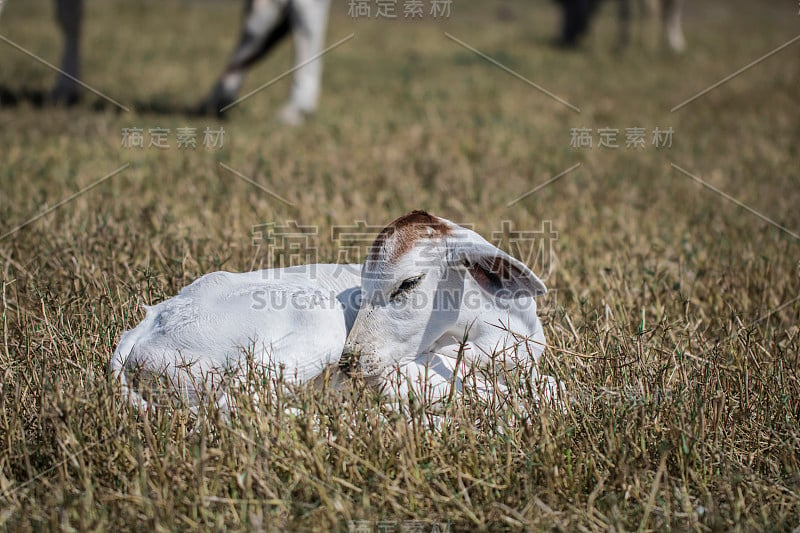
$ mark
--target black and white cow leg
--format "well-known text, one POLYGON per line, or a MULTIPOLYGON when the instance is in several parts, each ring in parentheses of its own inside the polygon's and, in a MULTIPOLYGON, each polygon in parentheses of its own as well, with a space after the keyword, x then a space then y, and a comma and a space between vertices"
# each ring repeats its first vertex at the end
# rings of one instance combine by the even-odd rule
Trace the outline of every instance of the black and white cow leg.
POLYGON ((199 111, 204 114, 223 115, 222 109, 233 102, 243 82, 246 69, 266 54, 270 49, 287 35, 291 29, 289 18, 289 0, 250 0, 247 4, 240 41, 236 47, 223 72, 205 100, 199 105, 199 111))
POLYGON ((322 68, 320 54, 324 45, 330 0, 252 0, 248 5, 241 39, 225 69, 206 100, 201 105, 201 112, 208 114, 221 114, 223 108, 234 101, 243 81, 246 68, 261 58, 278 42, 290 32, 294 33, 295 56, 292 88, 289 101, 278 114, 278 121, 289 124, 297 124, 316 110, 319 97, 322 68))
POLYGON ((51 99, 56 102, 70 104, 76 103, 80 95, 80 86, 73 80, 78 79, 80 59, 80 41, 83 6, 83 0, 56 0, 56 16, 64 36, 64 44, 61 67, 63 72, 59 74, 55 85, 51 93, 51 99))
POLYGON ((682 28, 682 12, 684 0, 662 0, 662 17, 667 43, 674 52, 680 53, 685 51, 686 47, 686 42, 682 28))
POLYGON ((309 115, 316 111, 320 93, 322 70, 322 60, 321 55, 325 40, 330 0, 293 0, 290 9, 290 18, 293 31, 295 50, 295 71, 289 101, 276 116, 279 121, 286 124, 295 125, 300 123, 309 115))

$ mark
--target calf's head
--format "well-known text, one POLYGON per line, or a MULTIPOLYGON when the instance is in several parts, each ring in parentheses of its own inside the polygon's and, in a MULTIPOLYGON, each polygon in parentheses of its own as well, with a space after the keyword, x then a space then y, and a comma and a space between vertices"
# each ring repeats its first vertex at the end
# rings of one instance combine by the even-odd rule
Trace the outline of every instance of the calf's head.
POLYGON ((362 268, 362 295, 361 306, 345 345, 340 364, 347 371, 357 364, 365 377, 376 377, 398 365, 402 365, 444 343, 458 342, 473 324, 502 314, 520 300, 528 300, 546 292, 546 286, 527 266, 492 245, 476 233, 442 218, 420 211, 414 211, 395 220, 379 233, 362 268))

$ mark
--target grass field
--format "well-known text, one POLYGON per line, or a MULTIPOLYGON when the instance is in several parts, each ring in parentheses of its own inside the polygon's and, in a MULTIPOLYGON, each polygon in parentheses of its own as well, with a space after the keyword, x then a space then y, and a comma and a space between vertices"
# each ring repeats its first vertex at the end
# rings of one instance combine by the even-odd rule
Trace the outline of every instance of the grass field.
MULTIPOLYGON (((36 107, 24 95, 50 88, 55 73, 0 42, 0 235, 2 328, 0 402, 0 524, 7 529, 275 529, 424 528, 569 530, 790 530, 800 525, 800 209, 800 44, 795 43, 673 113, 670 109, 799 34, 798 5, 788 1, 709 0, 686 7, 687 54, 677 57, 661 51, 644 31, 634 32, 634 46, 621 56, 614 52, 614 9, 607 4, 582 49, 569 53, 548 46, 559 18, 551 2, 454 0, 450 18, 416 21, 350 19, 344 0, 334 4, 327 42, 356 36, 327 55, 320 112, 301 128, 282 128, 272 120, 288 93, 288 77, 235 107, 224 121, 168 113, 200 100, 237 40, 241 8, 237 2, 87 2, 82 79, 132 109, 122 113, 90 92, 73 108, 36 107), (547 233, 546 253, 524 258, 552 289, 539 303, 549 346, 540 363, 543 372, 559 377, 573 401, 563 410, 535 406, 523 392, 514 409, 531 412, 523 426, 505 426, 511 407, 497 413, 475 404, 450 405, 442 431, 427 431, 423 414, 394 418, 360 384, 340 392, 303 390, 276 403, 265 394, 257 416, 244 397, 240 417, 231 425, 219 424, 215 414, 163 411, 140 417, 126 410, 105 369, 121 333, 144 317, 140 305, 158 302, 206 272, 270 266, 266 246, 253 246, 258 224, 294 222, 317 229, 307 240, 309 259, 335 262, 342 247, 330 238, 333 226, 381 225, 415 208, 468 224, 487 237, 504 226, 547 233), (225 128, 222 148, 177 149, 177 127, 225 128), (169 128, 168 149, 122 147, 122 128, 169 128), (445 31, 581 109, 577 113, 463 47, 445 31), (127 163, 119 173, 11 234, 5 234, 127 163), (625 148, 626 128, 646 128, 645 147, 625 148), (593 148, 572 147, 573 128, 591 128, 593 148), (598 128, 618 128, 617 148, 600 147, 598 128), (652 146, 654 128, 673 130, 672 147, 652 146), (222 167, 222 163, 293 203, 288 205, 222 167), (520 196, 579 163, 577 168, 517 202, 520 196), (306 415, 286 414, 292 404, 306 415)), ((0 34, 55 63, 60 47, 50 1, 10 2, 0 20, 0 34)), ((288 42, 251 72, 244 91, 256 88, 291 67, 291 46, 288 42)))

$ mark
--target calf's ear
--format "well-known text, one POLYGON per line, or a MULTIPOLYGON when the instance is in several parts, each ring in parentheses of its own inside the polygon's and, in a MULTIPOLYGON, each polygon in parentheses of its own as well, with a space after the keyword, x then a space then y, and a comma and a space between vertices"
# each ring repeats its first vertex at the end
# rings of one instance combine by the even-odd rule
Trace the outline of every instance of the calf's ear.
POLYGON ((505 299, 540 296, 548 292, 545 284, 523 263, 489 243, 476 234, 472 235, 467 234, 462 238, 449 239, 448 248, 448 262, 455 267, 464 267, 478 284, 491 295, 505 299))

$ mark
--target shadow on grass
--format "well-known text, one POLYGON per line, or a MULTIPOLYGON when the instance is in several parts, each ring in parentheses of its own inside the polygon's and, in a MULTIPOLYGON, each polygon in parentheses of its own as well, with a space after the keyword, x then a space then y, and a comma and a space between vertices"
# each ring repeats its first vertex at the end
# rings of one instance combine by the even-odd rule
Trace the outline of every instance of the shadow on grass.
MULTIPOLYGON (((78 98, 65 101, 53 98, 52 94, 48 91, 37 88, 21 87, 10 87, 0 84, 0 109, 5 109, 29 105, 37 109, 42 109, 54 107, 76 107, 80 105, 94 112, 116 111, 121 114, 124 110, 110 102, 100 98, 88 97, 82 93, 78 98)), ((147 100, 136 100, 130 103, 123 102, 131 111, 141 114, 165 115, 193 117, 213 116, 217 118, 225 118, 224 114, 213 113, 205 101, 199 101, 193 105, 181 104, 159 96, 155 96, 147 100)))

